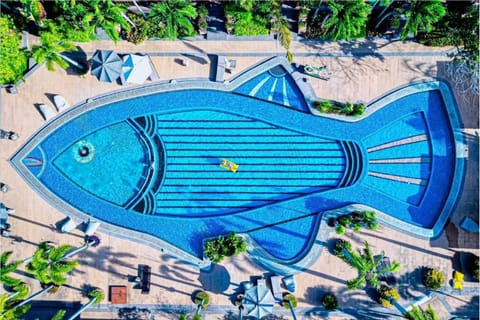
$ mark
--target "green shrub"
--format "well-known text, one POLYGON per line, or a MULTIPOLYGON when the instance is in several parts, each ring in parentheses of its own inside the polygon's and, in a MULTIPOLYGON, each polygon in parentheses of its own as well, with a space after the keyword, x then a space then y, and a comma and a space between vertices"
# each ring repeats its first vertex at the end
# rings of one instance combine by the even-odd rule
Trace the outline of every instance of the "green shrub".
POLYGON ((218 263, 222 261, 226 257, 230 257, 241 253, 246 251, 247 247, 246 243, 244 239, 238 236, 232 231, 227 237, 221 235, 219 238, 206 242, 204 249, 204 253, 212 262, 218 263))
POLYGON ((195 304, 197 305, 201 305, 201 309, 204 310, 209 304, 210 297, 208 293, 204 291, 199 291, 195 296, 195 304))
POLYGON ((143 42, 147 39, 149 31, 152 27, 149 21, 144 19, 143 17, 132 13, 128 13, 127 15, 132 21, 135 25, 135 27, 131 27, 130 30, 121 29, 121 36, 126 40, 137 45, 143 42))
POLYGON ((338 303, 337 299, 334 294, 328 293, 322 299, 322 304, 326 310, 330 311, 334 310, 338 308, 338 303))
POLYGON ((14 84, 23 79, 23 74, 27 71, 29 55, 25 49, 20 48, 21 40, 21 33, 16 28, 11 18, 7 16, 0 16, 0 84, 14 84))
POLYGON ((357 116, 363 115, 365 110, 365 105, 362 103, 358 103, 353 106, 353 109, 350 115, 357 116))
POLYGON ((445 276, 442 271, 441 271, 437 269, 428 269, 425 274, 424 279, 424 285, 429 288, 434 289, 439 289, 445 282, 445 276))
POLYGON ((342 225, 340 224, 335 227, 335 232, 340 235, 341 235, 345 234, 346 230, 346 228, 342 225))
POLYGON ((391 300, 396 301, 398 301, 399 297, 399 295, 396 289, 394 288, 389 287, 385 285, 382 285, 378 292, 379 296, 379 300, 381 304, 385 307, 391 307, 392 305, 391 300))
POLYGON ((352 103, 348 102, 346 104, 345 102, 344 108, 343 106, 342 113, 343 113, 347 115, 348 115, 352 114, 354 109, 354 105, 352 103))

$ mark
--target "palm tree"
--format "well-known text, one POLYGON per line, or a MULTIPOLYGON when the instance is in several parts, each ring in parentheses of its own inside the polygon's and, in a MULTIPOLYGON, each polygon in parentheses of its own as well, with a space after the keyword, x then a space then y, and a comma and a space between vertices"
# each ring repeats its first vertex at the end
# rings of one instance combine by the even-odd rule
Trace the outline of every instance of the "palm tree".
POLYGON ((11 252, 6 252, 1 254, 0 259, 0 282, 6 286, 9 287, 14 287, 20 285, 21 281, 20 279, 16 279, 10 276, 9 274, 15 271, 18 267, 18 266, 22 264, 22 261, 15 261, 7 264, 7 262, 9 258, 13 252, 9 251, 11 252))
POLYGON ((36 279, 40 281, 41 284, 46 285, 55 284, 57 287, 66 283, 67 278, 63 275, 70 272, 78 265, 78 261, 67 261, 65 257, 71 250, 73 247, 69 245, 62 245, 58 247, 40 248, 35 252, 32 260, 28 263, 26 268, 27 272, 33 274, 36 279))
POLYGON ((406 39, 409 34, 417 35, 418 31, 428 32, 433 30, 433 25, 440 20, 446 14, 446 10, 442 3, 442 0, 410 0, 408 9, 405 12, 406 21, 399 38, 406 39))
POLYGON ((365 240, 363 252, 359 254, 352 250, 347 248, 343 249, 339 255, 342 259, 358 270, 358 274, 357 278, 347 281, 347 289, 357 289, 366 285, 368 280, 369 285, 378 290, 380 287, 379 277, 388 273, 395 272, 400 269, 400 264, 394 260, 390 265, 384 265, 382 261, 384 257, 384 253, 374 256, 367 242, 365 240))
POLYGON ((200 312, 206 308, 209 305, 210 301, 210 297, 207 292, 203 291, 200 291, 196 293, 194 301, 197 305, 197 309, 195 313, 195 316, 198 316, 197 315, 201 318, 200 312))
POLYGON ((8 293, 3 293, 5 294, 0 295, 0 320, 17 320, 21 319, 30 308, 30 306, 29 305, 25 305, 20 307, 17 306, 13 307, 13 305, 14 301, 9 301, 8 298, 8 293))
MULTIPOLYGON (((84 3, 88 12, 83 16, 83 22, 85 27, 89 30, 90 34, 96 35, 97 28, 102 28, 111 40, 116 42, 120 39, 118 30, 118 26, 120 26, 125 30, 129 31, 131 26, 127 20, 125 14, 126 10, 123 5, 116 4, 111 0, 88 0, 84 3)), ((84 10, 82 7, 80 11, 84 10)), ((80 7, 80 4, 76 5, 80 7)))
POLYGON ((38 64, 46 63, 47 69, 50 71, 55 71, 54 65, 56 64, 65 70, 69 65, 67 61, 74 65, 79 69, 83 69, 83 67, 61 53, 65 51, 74 51, 78 49, 70 41, 63 39, 61 35, 52 24, 49 24, 51 27, 49 31, 42 32, 40 36, 40 45, 36 45, 32 46, 33 57, 38 64))
POLYGON ((286 18, 281 15, 280 6, 279 2, 275 2, 272 6, 272 17, 273 15, 272 24, 272 30, 277 33, 277 39, 286 50, 286 56, 289 62, 293 62, 293 56, 289 49, 291 44, 291 35, 290 26, 286 18))
POLYGON ((411 320, 437 320, 439 319, 435 312, 431 307, 429 304, 426 310, 422 310, 422 309, 416 306, 412 306, 411 310, 404 314, 404 318, 411 320))
POLYGON ((348 40, 365 36, 366 30, 366 24, 371 8, 364 0, 354 0, 352 1, 343 1, 341 2, 329 1, 328 6, 331 12, 324 19, 321 25, 322 35, 325 38, 329 38, 334 41, 339 40, 348 40))
POLYGON ((178 0, 176 1, 165 1, 151 6, 152 11, 150 13, 148 17, 161 28, 166 28, 166 37, 173 40, 183 36, 188 36, 194 34, 194 28, 191 21, 197 17, 197 12, 192 2, 183 0, 178 0))
POLYGON ((293 318, 295 320, 297 320, 295 312, 295 308, 296 308, 298 304, 298 300, 297 299, 294 295, 290 294, 288 294, 283 297, 283 304, 285 308, 290 310, 293 318))
POLYGON ((7 300, 10 301, 10 300, 13 301, 23 300, 28 297, 28 296, 30 292, 30 288, 27 284, 23 283, 20 283, 20 284, 14 287, 13 289, 13 293, 9 294, 7 300))
POLYGON ((81 313, 92 305, 95 305, 100 303, 104 298, 104 294, 102 290, 97 288, 93 290, 88 293, 88 297, 90 298, 89 302, 83 305, 75 314, 68 318, 68 320, 73 320, 78 317, 81 313))

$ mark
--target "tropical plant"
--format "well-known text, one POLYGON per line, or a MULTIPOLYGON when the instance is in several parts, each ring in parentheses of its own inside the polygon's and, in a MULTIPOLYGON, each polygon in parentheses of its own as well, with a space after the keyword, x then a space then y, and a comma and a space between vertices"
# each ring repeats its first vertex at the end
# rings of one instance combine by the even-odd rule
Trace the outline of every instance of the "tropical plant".
POLYGON ((194 314, 192 318, 192 320, 202 320, 201 314, 194 314))
POLYGON ((390 265, 386 265, 382 262, 384 255, 384 253, 374 256, 369 246, 368 242, 364 242, 365 247, 360 254, 351 249, 350 245, 344 243, 342 244, 337 241, 334 251, 336 255, 358 271, 358 275, 357 278, 347 281, 347 289, 358 289, 368 284, 370 286, 378 290, 380 287, 380 283, 379 278, 385 274, 395 272, 400 269, 400 264, 394 260, 390 265))
POLYGON ((334 1, 328 1, 328 7, 331 12, 324 18, 320 27, 322 30, 322 37, 329 38, 334 41, 339 40, 348 40, 358 38, 365 36, 366 30, 366 24, 371 8, 364 0, 353 0, 351 1, 344 1, 340 2, 334 1))
POLYGON ((401 32, 400 39, 406 39, 409 34, 417 35, 418 31, 429 32, 433 30, 433 25, 441 19, 446 14, 446 10, 442 3, 442 0, 410 0, 408 8, 404 13, 406 18, 406 21, 401 32))
POLYGON ((426 310, 422 310, 421 308, 416 306, 412 306, 411 310, 404 314, 404 318, 411 320, 437 320, 439 319, 435 312, 431 307, 429 304, 426 310))
POLYGON ((17 301, 26 299, 28 296, 30 292, 30 288, 27 284, 23 283, 21 283, 14 287, 13 288, 11 295, 10 293, 7 300, 17 301))
POLYGON ((182 314, 179 316, 179 320, 187 320, 187 316, 184 312, 184 314, 182 314))
POLYGON ((209 305, 210 301, 210 297, 208 293, 204 291, 198 291, 195 296, 194 301, 197 306, 197 311, 196 309, 195 315, 196 315, 200 316, 200 312, 204 310, 209 305))
POLYGON ((392 301, 398 301, 399 297, 399 295, 396 289, 385 285, 382 285, 378 291, 380 304, 381 303, 384 307, 391 307, 392 305, 392 301))
POLYGON ((424 278, 424 285, 428 288, 433 289, 435 290, 440 288, 445 282, 445 276, 443 272, 438 269, 429 268, 425 273, 424 278))
POLYGON ((88 303, 84 304, 77 312, 67 319, 69 320, 73 320, 77 318, 80 314, 92 305, 94 305, 98 304, 102 301, 103 301, 105 296, 103 290, 97 288, 92 290, 88 293, 89 300, 90 299, 88 303))
MULTIPOLYGON (((117 4, 111 0, 86 0, 86 1, 77 3, 76 7, 86 5, 87 11, 82 20, 86 28, 90 34, 95 35, 98 28, 102 28, 111 40, 115 42, 119 40, 118 26, 126 30, 129 30, 131 26, 128 22, 125 14, 126 10, 124 5, 117 4)), ((80 8, 80 13, 85 9, 80 8)))
POLYGON ((31 306, 29 305, 19 306, 21 307, 13 306, 16 301, 10 300, 8 300, 8 293, 3 293, 5 294, 0 295, 0 320, 21 320, 23 316, 27 313, 31 306))
POLYGON ((152 23, 156 25, 156 35, 174 40, 180 37, 191 36, 196 32, 191 21, 197 17, 197 13, 193 2, 182 0, 176 1, 166 1, 154 4, 151 7, 152 10, 149 15, 148 18, 152 23))
POLYGON ((52 23, 48 23, 49 30, 41 33, 40 38, 40 45, 36 45, 32 46, 33 57, 38 64, 45 62, 48 70, 53 72, 55 69, 55 64, 64 69, 68 68, 69 64, 66 61, 73 62, 61 53, 65 51, 74 51, 78 49, 69 41, 65 40, 57 30, 58 28, 52 23))
POLYGON ((352 246, 350 242, 342 239, 338 239, 335 243, 334 248, 333 250, 335 255, 343 259, 345 259, 348 254, 352 251, 352 246))
POLYGON ((27 265, 26 270, 44 285, 48 285, 53 284, 57 286, 65 284, 67 280, 64 275, 70 272, 78 265, 78 261, 69 261, 65 259, 65 256, 73 247, 69 245, 62 245, 58 247, 49 246, 38 248, 34 254, 32 260, 27 265))
POLYGON ((150 22, 135 14, 130 13, 126 15, 130 18, 130 19, 135 25, 135 27, 132 27, 128 30, 122 29, 121 34, 123 38, 125 38, 129 42, 136 44, 140 44, 146 40, 150 31, 149 31, 152 27, 150 22))
POLYGON ((224 6, 227 23, 226 25, 228 30, 233 29, 235 36, 253 36, 266 35, 270 32, 268 27, 270 20, 274 15, 275 7, 276 2, 270 1, 252 1, 247 1, 239 2, 233 1, 227 2, 224 6))
POLYGON ((20 0, 22 7, 20 10, 21 15, 27 19, 29 21, 33 21, 36 25, 40 26, 44 26, 42 20, 46 18, 46 12, 44 7, 41 1, 39 0, 20 0))
POLYGON ((204 249, 204 254, 212 261, 216 263, 220 263, 225 257, 230 257, 241 253, 246 252, 247 246, 245 241, 242 237, 238 236, 232 231, 228 236, 220 236, 216 239, 211 240, 206 242, 204 249))
POLYGON ((62 309, 58 311, 51 319, 52 320, 63 320, 64 317, 66 313, 66 312, 67 311, 62 309))
POLYGON ((0 84, 14 84, 23 79, 23 76, 27 69, 28 57, 28 52, 20 47, 21 41, 21 34, 15 26, 12 19, 6 15, 0 17, 0 84))
POLYGON ((0 259, 0 282, 6 286, 9 287, 15 287, 21 284, 21 279, 17 279, 10 276, 10 274, 16 270, 22 263, 22 261, 14 261, 10 263, 7 263, 10 257, 13 252, 9 251, 10 252, 5 252, 1 254, 0 259))
POLYGON ((322 299, 322 304, 324 308, 328 311, 332 311, 338 308, 338 303, 337 299, 334 294, 331 293, 325 294, 322 299))
POLYGON ((364 211, 360 212, 356 211, 351 213, 339 216, 336 220, 337 224, 335 229, 338 234, 344 234, 347 228, 353 228, 353 230, 357 232, 361 231, 362 227, 365 226, 371 230, 375 230, 378 228, 379 224, 376 217, 376 213, 372 211, 364 211))

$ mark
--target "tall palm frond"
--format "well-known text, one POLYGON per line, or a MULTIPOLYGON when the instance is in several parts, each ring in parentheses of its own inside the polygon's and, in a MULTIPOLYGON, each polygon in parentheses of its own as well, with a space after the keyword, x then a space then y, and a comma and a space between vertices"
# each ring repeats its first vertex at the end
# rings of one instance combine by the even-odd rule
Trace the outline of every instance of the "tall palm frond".
POLYGON ((22 281, 20 279, 16 279, 10 276, 10 274, 16 270, 17 270, 18 266, 22 264, 24 262, 20 261, 14 261, 10 263, 8 263, 8 261, 13 252, 9 251, 10 252, 4 252, 0 257, 0 282, 6 286, 10 287, 14 287, 19 285, 22 281))
POLYGON ((362 0, 354 0, 352 1, 343 1, 341 2, 329 1, 328 6, 331 12, 324 20, 322 23, 323 31, 322 33, 324 38, 329 38, 335 41, 338 40, 347 40, 362 37, 366 34, 366 24, 371 7, 362 0))
POLYGON ((406 39, 410 33, 411 34, 415 35, 420 31, 424 32, 428 32, 432 30, 435 23, 439 21, 446 14, 446 10, 442 3, 442 0, 410 0, 409 7, 405 12, 406 21, 404 26, 400 35, 401 39, 406 39))
POLYGON ((196 9, 192 3, 184 0, 179 0, 177 1, 167 1, 152 5, 152 10, 149 15, 148 18, 158 24, 166 27, 166 37, 169 39, 176 39, 179 37, 192 35, 194 32, 194 28, 191 21, 197 17, 196 9))

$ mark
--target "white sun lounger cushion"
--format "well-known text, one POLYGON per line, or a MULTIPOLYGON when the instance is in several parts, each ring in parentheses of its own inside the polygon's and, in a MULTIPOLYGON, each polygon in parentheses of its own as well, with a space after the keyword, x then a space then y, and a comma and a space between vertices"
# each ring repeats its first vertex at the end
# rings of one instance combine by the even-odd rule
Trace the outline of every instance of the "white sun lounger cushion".
POLYGON ((56 95, 53 97, 54 103, 56 107, 59 112, 65 109, 70 107, 69 103, 66 100, 63 96, 59 95, 56 95))
POLYGON ((40 111, 40 112, 46 121, 50 120, 52 118, 56 115, 54 111, 48 106, 45 104, 40 104, 38 107, 40 111))

